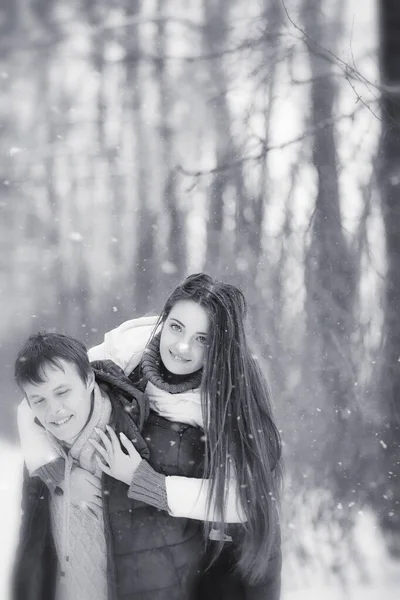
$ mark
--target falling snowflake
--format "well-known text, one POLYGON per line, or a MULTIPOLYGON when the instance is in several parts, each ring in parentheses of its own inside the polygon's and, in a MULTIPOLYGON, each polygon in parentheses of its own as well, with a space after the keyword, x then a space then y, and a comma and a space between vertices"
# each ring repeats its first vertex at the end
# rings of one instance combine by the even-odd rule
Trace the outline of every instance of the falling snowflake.
POLYGON ((79 242, 83 241, 83 237, 81 233, 77 232, 70 232, 68 236, 68 239, 71 241, 75 242, 79 242))
POLYGON ((23 149, 21 148, 15 147, 11 147, 9 151, 9 154, 11 157, 16 155, 23 151, 23 149))
POLYGON ((161 266, 161 270, 165 273, 169 275, 171 275, 177 272, 177 268, 175 264, 170 261, 165 261, 161 266))

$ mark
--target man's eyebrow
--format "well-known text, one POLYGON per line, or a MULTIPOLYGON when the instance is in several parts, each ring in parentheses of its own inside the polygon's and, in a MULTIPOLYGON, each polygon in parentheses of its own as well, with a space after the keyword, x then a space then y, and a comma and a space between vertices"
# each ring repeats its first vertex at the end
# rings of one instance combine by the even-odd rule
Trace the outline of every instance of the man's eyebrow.
POLYGON ((60 390, 60 389, 68 386, 68 384, 67 383, 63 383, 57 386, 57 387, 53 389, 53 392, 60 390))
MULTIPOLYGON (((185 328, 185 325, 177 319, 173 317, 170 317, 172 318, 170 319, 175 321, 184 328, 185 328)), ((197 330, 196 334, 200 334, 206 336, 207 336, 207 333, 198 331, 197 330)))
MULTIPOLYGON (((64 383, 59 385, 51 391, 55 392, 58 391, 62 388, 66 387, 69 384, 64 383)), ((39 394, 32 394, 31 393, 30 398, 40 398, 44 396, 40 394, 39 394)))

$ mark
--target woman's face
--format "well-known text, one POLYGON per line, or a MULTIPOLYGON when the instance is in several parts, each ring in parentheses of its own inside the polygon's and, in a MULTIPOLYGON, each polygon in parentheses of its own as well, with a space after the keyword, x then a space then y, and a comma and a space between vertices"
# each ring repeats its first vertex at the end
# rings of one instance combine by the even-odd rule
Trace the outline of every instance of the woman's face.
POLYGON ((178 375, 188 375, 200 369, 203 365, 209 329, 209 319, 206 311, 203 307, 191 300, 184 300, 176 303, 170 312, 163 326, 160 341, 160 353, 162 361, 165 367, 171 372, 178 375))

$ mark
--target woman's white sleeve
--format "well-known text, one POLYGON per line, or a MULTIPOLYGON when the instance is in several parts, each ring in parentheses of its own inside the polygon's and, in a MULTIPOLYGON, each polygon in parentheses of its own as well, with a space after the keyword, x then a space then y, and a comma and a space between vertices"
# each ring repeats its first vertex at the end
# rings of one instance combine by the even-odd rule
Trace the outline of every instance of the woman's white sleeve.
MULTIPOLYGON (((170 515, 176 517, 188 518, 205 521, 220 521, 216 512, 215 503, 211 503, 209 511, 206 510, 209 484, 209 480, 190 478, 178 476, 166 476, 166 483, 167 499, 170 515)), ((235 479, 229 479, 225 510, 225 521, 228 523, 242 523, 247 520, 240 503, 238 494, 237 483, 235 479)))
POLYGON ((18 407, 17 412, 17 421, 22 451, 25 462, 30 475, 33 475, 37 469, 49 463, 59 457, 59 456, 52 446, 49 440, 45 429, 36 423, 34 414, 25 398, 18 407))
POLYGON ((115 329, 105 334, 103 342, 87 351, 90 361, 110 359, 123 369, 126 374, 131 373, 138 365, 141 359, 144 350, 154 330, 154 328, 158 320, 157 316, 134 319, 125 322, 115 329))

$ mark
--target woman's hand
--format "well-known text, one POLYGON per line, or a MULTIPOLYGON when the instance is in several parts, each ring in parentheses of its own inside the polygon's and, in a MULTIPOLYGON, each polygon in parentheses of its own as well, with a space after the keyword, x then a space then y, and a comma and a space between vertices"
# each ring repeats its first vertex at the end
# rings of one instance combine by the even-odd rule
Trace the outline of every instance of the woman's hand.
MULTIPOLYGON (((70 474, 70 491, 69 489, 71 503, 76 506, 88 510, 97 516, 101 515, 102 509, 102 492, 100 480, 88 471, 77 466, 70 474)), ((60 487, 62 488, 62 483, 60 487)))
POLYGON ((122 432, 119 434, 121 442, 128 454, 124 453, 116 434, 108 425, 107 428, 108 436, 102 430, 95 428, 102 441, 104 447, 94 440, 90 440, 93 445, 99 453, 104 459, 107 464, 103 463, 97 455, 96 459, 102 471, 107 474, 125 483, 130 486, 134 473, 142 460, 141 456, 132 443, 122 432))

